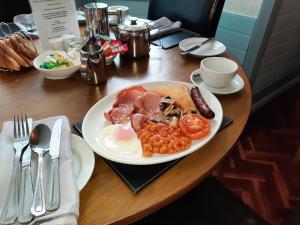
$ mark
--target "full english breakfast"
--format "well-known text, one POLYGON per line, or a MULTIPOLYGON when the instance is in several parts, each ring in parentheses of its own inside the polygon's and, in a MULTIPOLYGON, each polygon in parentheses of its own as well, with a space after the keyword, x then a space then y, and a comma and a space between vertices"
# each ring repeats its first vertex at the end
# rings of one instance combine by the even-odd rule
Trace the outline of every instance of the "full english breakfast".
POLYGON ((99 134, 96 138, 97 142, 101 147, 124 155, 141 153, 145 157, 150 157, 154 154, 166 154, 175 153, 189 149, 193 141, 202 139, 209 134, 211 127, 210 119, 214 118, 214 113, 205 101, 198 87, 194 87, 190 89, 184 85, 164 85, 156 87, 148 88, 141 86, 133 86, 122 90, 117 94, 116 99, 109 111, 104 113, 104 117, 112 124, 101 129, 99 134))

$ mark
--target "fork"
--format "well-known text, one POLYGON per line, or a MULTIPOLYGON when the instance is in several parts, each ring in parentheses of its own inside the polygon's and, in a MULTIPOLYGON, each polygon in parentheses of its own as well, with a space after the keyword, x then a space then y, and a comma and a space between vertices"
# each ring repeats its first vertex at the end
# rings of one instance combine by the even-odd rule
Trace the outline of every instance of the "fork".
MULTIPOLYGON (((26 149, 23 152, 20 160, 21 170, 20 174, 21 174, 19 189, 19 202, 18 215, 18 219, 20 223, 26 223, 30 222, 33 218, 33 216, 31 213, 31 206, 33 198, 33 189, 32 185, 31 168, 31 153, 32 151, 29 144, 26 149)), ((29 126, 29 132, 31 132, 32 128, 32 118, 28 119, 25 115, 26 126, 29 126)))
POLYGON ((1 224, 13 224, 16 219, 18 215, 18 211, 19 189, 19 164, 22 153, 27 147, 29 143, 29 129, 27 120, 27 116, 25 114, 25 123, 22 114, 21 116, 17 115, 18 117, 14 116, 14 128, 13 147, 15 151, 13 166, 12 175, 10 181, 8 192, 3 210, 1 216, 1 224))

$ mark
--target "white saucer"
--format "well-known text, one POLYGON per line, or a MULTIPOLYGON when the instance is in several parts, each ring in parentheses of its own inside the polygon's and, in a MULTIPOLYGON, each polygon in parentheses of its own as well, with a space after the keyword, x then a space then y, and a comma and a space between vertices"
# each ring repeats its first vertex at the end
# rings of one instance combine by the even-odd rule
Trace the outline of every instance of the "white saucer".
POLYGON ((237 74, 236 75, 233 79, 229 85, 223 88, 214 88, 207 85, 201 80, 201 78, 197 80, 194 76, 196 74, 200 74, 200 69, 197 69, 191 73, 190 79, 193 84, 204 88, 215 94, 224 95, 235 93, 241 90, 244 86, 244 82, 242 78, 237 74))
MULTIPOLYGON (((206 44, 199 48, 189 53, 190 54, 199 57, 204 57, 220 55, 226 51, 226 46, 222 43, 216 40, 211 40, 206 44)), ((179 44, 179 48, 183 51, 184 51, 197 45, 200 44, 206 40, 207 40, 207 38, 197 37, 193 38, 189 38, 182 40, 179 44)))
POLYGON ((74 166, 76 181, 77 186, 80 191, 82 190, 89 180, 93 172, 95 163, 95 157, 93 152, 85 142, 82 138, 76 135, 72 134, 72 146, 73 158, 74 166))

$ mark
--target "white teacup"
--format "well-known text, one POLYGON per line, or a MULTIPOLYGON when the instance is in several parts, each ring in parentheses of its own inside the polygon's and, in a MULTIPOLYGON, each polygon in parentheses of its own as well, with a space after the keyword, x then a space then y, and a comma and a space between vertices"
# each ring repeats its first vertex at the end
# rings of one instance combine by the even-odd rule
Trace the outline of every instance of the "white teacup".
MULTIPOLYGON (((122 13, 122 21, 120 22, 124 22, 129 13, 129 8, 126 6, 111 6, 109 7, 108 8, 108 12, 115 12, 113 13, 117 12, 118 9, 121 9, 122 13)), ((109 15, 108 18, 110 24, 117 24, 117 15, 109 15)))
POLYGON ((205 84, 211 87, 216 88, 223 88, 229 85, 237 73, 238 67, 237 63, 229 59, 222 57, 209 57, 204 59, 203 59, 200 64, 200 73, 203 80, 205 84))

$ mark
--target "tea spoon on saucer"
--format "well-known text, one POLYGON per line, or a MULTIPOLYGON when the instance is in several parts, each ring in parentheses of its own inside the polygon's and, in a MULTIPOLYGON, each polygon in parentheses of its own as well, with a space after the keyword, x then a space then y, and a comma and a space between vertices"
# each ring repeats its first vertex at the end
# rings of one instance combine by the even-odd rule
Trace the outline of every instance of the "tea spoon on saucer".
POLYGON ((200 73, 196 73, 192 75, 192 78, 196 85, 197 84, 201 84, 199 83, 203 82, 203 80, 200 73))

